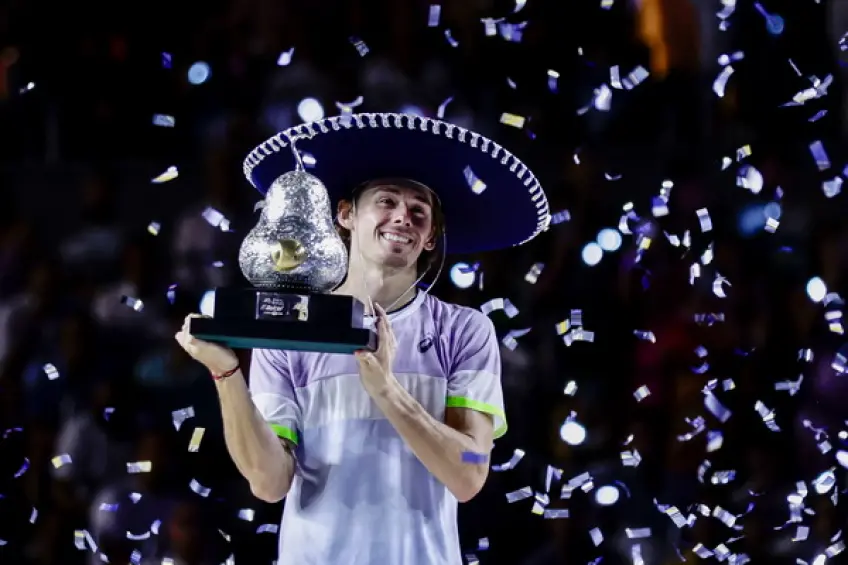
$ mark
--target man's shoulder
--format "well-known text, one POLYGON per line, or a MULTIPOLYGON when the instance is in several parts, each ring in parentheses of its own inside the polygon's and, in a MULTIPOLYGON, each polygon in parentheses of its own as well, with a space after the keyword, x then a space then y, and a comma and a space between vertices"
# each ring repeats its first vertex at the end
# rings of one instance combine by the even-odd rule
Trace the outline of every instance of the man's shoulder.
POLYGON ((450 327, 458 329, 466 328, 470 331, 488 331, 492 326, 491 320, 481 311, 475 308, 445 301, 428 294, 426 305, 434 319, 441 321, 444 326, 450 327))

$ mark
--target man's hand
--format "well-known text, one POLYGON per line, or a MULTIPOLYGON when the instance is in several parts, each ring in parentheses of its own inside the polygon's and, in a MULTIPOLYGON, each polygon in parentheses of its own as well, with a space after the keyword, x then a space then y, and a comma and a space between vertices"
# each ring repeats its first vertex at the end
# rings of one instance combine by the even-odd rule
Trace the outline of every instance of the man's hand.
POLYGON ((175 334, 175 338, 185 351, 193 358, 202 364, 214 375, 222 375, 234 369, 239 362, 234 350, 212 343, 194 338, 189 332, 189 326, 191 318, 200 318, 200 314, 190 314, 185 319, 181 331, 175 334))
POLYGON ((361 380, 366 390, 372 397, 383 393, 394 380, 393 368, 396 352, 396 339, 385 311, 381 306, 375 303, 374 305, 378 338, 378 349, 374 352, 362 350, 356 352, 361 380))

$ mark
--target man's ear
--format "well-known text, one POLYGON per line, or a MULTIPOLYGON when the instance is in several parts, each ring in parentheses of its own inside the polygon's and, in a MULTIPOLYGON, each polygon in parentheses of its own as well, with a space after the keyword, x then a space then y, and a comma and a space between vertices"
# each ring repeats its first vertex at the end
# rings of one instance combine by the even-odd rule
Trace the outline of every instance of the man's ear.
POLYGON ((351 202, 346 200, 341 200, 338 205, 337 210, 337 221, 340 226, 346 230, 351 231, 353 227, 353 207, 351 202))

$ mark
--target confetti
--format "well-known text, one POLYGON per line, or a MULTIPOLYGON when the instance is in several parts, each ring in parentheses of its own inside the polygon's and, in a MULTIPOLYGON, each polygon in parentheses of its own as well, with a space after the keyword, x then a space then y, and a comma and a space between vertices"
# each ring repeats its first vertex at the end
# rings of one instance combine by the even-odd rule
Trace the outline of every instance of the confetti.
POLYGON ((448 44, 455 48, 459 46, 459 42, 453 38, 451 30, 447 29, 444 32, 445 39, 447 40, 448 44))
POLYGON ((53 463, 54 468, 58 469, 64 466, 72 463, 71 455, 67 454, 63 454, 55 456, 51 459, 52 465, 53 463))
POLYGON ((221 212, 211 207, 206 207, 202 213, 202 216, 210 226, 218 228, 225 232, 230 230, 230 222, 221 212))
POLYGON ((176 166, 171 166, 164 172, 159 175, 150 181, 154 184, 161 184, 178 178, 179 174, 178 170, 176 166))
POLYGON ((291 64, 295 48, 293 47, 288 50, 281 52, 277 60, 277 65, 281 67, 291 64))
POLYGON ((128 462, 126 465, 128 473, 132 474, 143 473, 149 473, 152 469, 152 461, 140 461, 138 462, 128 462))
POLYGON ((172 422, 176 430, 178 431, 183 423, 188 419, 195 417, 194 407, 190 406, 185 408, 177 410, 172 412, 172 422))
POLYGON ((495 311, 503 311, 509 318, 513 318, 518 314, 518 310, 508 299, 500 298, 494 298, 481 305, 481 311, 487 315, 495 311))
POLYGON ((492 465, 491 470, 497 472, 507 471, 515 468, 518 463, 522 460, 525 455, 525 451, 520 449, 515 449, 512 456, 507 462, 499 464, 492 465))
POLYGON ((466 182, 471 190, 476 194, 480 194, 486 189, 486 185, 483 181, 479 179, 473 171, 470 166, 466 166, 463 172, 466 182))
POLYGON ((191 479, 190 483, 190 487, 192 491, 196 493, 202 497, 208 497, 211 492, 211 489, 203 486, 195 479, 191 479))
POLYGON ((199 451, 201 441, 202 441, 205 432, 205 428, 199 427, 194 429, 189 443, 188 450, 190 452, 195 452, 199 451))
POLYGON ((500 123, 511 126, 520 129, 524 127, 526 120, 523 116, 519 116, 514 114, 506 113, 501 114, 500 123))
POLYGON ((725 94, 725 89, 729 79, 734 72, 734 68, 729 64, 728 66, 724 67, 715 80, 713 84, 713 90, 719 98, 723 98, 725 94))
POLYGON ((363 57, 369 53, 369 49, 365 42, 360 39, 356 37, 350 37, 349 41, 355 48, 361 57, 363 57))
POLYGON ((126 306, 138 312, 143 311, 144 307, 143 301, 129 296, 123 295, 121 298, 121 303, 126 306))
POLYGON ((58 379, 60 375, 58 370, 52 363, 47 363, 43 365, 42 369, 50 381, 58 379))
POLYGON ((441 5, 430 5, 429 10, 428 23, 428 27, 438 27, 440 19, 441 13, 441 5))
POLYGON ((477 453, 466 451, 462 453, 462 462, 472 464, 482 464, 487 463, 489 458, 487 454, 477 453))

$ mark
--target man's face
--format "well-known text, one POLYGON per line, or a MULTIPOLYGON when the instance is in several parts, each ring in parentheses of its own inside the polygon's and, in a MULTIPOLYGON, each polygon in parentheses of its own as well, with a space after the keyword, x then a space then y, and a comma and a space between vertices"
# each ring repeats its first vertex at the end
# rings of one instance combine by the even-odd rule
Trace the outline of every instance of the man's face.
POLYGON ((381 183, 365 189, 356 202, 354 213, 350 214, 352 250, 355 248, 368 261, 394 268, 414 267, 422 251, 432 250, 434 246, 432 196, 426 189, 389 183, 381 183))

